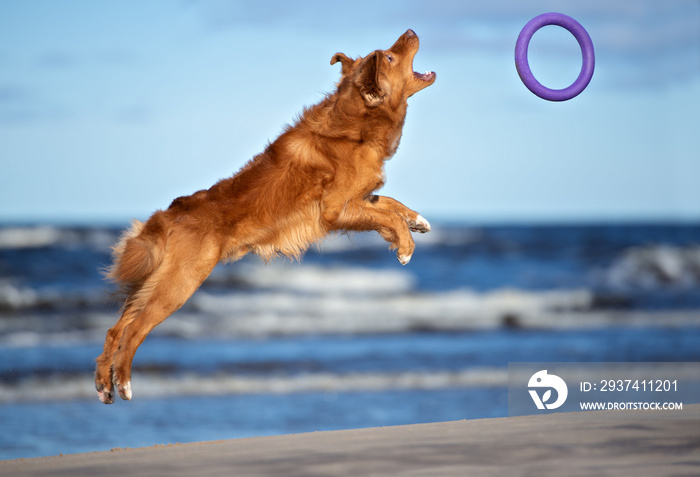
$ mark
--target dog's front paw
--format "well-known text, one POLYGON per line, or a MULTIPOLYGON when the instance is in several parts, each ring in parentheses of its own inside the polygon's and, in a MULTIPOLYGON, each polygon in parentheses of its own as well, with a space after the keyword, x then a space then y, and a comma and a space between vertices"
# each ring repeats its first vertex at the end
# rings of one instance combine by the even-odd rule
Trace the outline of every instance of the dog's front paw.
POLYGON ((407 255, 397 254, 397 258, 402 265, 407 265, 410 261, 412 257, 412 255, 407 255))
POLYGON ((414 232, 425 233, 429 232, 431 229, 429 222, 423 217, 419 213, 415 220, 409 221, 409 229, 414 232))
POLYGON ((396 255, 399 262, 403 265, 407 265, 410 261, 412 257, 415 248, 415 244, 408 233, 408 240, 399 246, 396 255))

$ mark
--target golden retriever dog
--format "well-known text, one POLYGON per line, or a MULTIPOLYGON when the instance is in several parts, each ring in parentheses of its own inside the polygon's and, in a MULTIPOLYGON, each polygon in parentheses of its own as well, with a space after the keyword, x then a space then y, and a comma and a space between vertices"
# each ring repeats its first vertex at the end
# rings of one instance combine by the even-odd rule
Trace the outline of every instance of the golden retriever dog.
POLYGON ((131 400, 131 367, 136 350, 152 330, 183 305, 221 261, 236 261, 251 251, 266 260, 281 255, 298 259, 312 243, 335 231, 377 231, 397 252, 397 258, 404 266, 411 258, 415 247, 410 231, 426 233, 431 227, 423 217, 394 199, 373 194, 385 181, 383 166, 396 152, 401 136, 409 97, 435 82, 435 72, 420 74, 413 71, 413 60, 419 48, 419 37, 409 28, 388 50, 377 50, 364 57, 352 59, 340 52, 333 56, 330 64, 341 63, 342 71, 336 90, 314 106, 305 109, 297 120, 231 178, 221 180, 209 189, 175 199, 167 209, 156 211, 144 224, 136 220, 113 249, 113 263, 106 276, 118 284, 125 299, 121 317, 107 333, 102 354, 96 360, 95 384, 100 400, 107 404, 114 403, 114 387, 122 399, 131 400))

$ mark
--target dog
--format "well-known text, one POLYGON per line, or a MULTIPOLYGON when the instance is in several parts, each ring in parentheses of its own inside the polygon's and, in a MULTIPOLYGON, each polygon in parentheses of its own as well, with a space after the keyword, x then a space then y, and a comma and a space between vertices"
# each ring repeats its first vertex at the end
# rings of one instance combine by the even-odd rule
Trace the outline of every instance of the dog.
POLYGON ((353 59, 340 52, 333 55, 330 64, 341 63, 341 77, 334 91, 317 104, 304 110, 295 122, 232 177, 220 181, 209 189, 175 199, 167 209, 157 211, 144 223, 135 220, 113 249, 113 263, 107 271, 107 278, 117 283, 124 300, 120 318, 107 333, 102 354, 96 359, 95 385, 101 403, 114 403, 114 388, 123 400, 132 399, 131 368, 135 352, 152 330, 183 305, 221 261, 235 261, 249 253, 255 253, 267 261, 280 255, 298 259, 312 243, 334 232, 375 230, 395 249, 399 263, 406 265, 415 251, 411 232, 428 233, 431 225, 420 215, 394 199, 373 194, 385 183, 383 164, 395 154, 401 138, 409 97, 434 83, 436 75, 433 71, 422 74, 413 71, 413 60, 419 48, 419 37, 409 28, 388 50, 376 50, 364 57, 353 59))

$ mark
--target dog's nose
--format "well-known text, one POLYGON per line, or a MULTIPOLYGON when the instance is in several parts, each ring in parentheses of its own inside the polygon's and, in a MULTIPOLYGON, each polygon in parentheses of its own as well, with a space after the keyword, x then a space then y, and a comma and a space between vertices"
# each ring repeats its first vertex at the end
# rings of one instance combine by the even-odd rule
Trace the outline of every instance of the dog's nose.
POLYGON ((417 36, 415 32, 411 29, 408 29, 405 33, 406 36, 409 37, 417 36))

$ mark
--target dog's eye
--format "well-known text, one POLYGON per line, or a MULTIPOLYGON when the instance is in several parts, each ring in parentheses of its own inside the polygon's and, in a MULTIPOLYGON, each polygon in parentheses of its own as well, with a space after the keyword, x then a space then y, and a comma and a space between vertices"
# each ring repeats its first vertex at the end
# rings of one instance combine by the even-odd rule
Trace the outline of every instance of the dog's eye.
POLYGON ((392 63, 394 61, 394 57, 392 55, 388 54, 387 53, 386 57, 389 63, 392 63))

